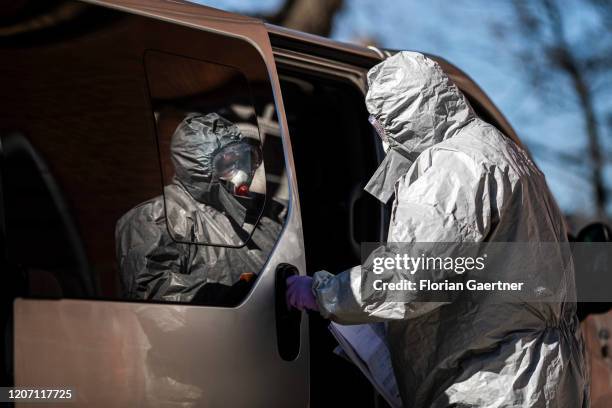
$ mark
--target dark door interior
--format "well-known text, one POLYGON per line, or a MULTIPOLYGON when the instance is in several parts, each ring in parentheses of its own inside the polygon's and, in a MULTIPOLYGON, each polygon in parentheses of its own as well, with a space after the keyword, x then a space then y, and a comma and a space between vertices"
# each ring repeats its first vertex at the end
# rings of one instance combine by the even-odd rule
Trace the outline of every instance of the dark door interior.
MULTIPOLYGON (((324 269, 335 274, 361 263, 360 242, 381 240, 384 236, 384 207, 362 189, 376 168, 382 151, 367 120, 368 115, 361 91, 351 82, 301 72, 280 66, 279 70, 282 91, 291 138, 297 177, 304 233, 306 260, 308 274, 324 269)), ((327 329, 328 322, 313 313, 310 318, 311 362, 311 407, 342 406, 369 407, 376 406, 376 397, 373 389, 355 366, 332 353, 337 344, 327 329)))
POLYGON ((0 314, 0 321, 3 332, 2 370, 0 376, 3 385, 12 383, 12 312, 13 300, 20 296, 54 298, 65 296, 78 298, 95 295, 97 283, 90 270, 81 240, 62 194, 44 161, 25 136, 17 133, 0 136, 0 213, 2 260, 1 268, 3 279, 0 314))

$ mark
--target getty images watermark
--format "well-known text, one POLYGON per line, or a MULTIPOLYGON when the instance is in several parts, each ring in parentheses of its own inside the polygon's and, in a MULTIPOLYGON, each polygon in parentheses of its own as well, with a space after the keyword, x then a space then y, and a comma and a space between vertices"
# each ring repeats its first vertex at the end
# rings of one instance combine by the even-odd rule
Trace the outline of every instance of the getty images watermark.
POLYGON ((537 302, 594 301, 612 301, 612 272, 610 268, 612 257, 612 246, 607 243, 588 243, 575 244, 550 242, 514 243, 490 242, 484 243, 368 243, 362 244, 362 265, 359 284, 362 302, 376 304, 382 302, 451 302, 460 297, 478 298, 478 301, 527 303, 537 302), (606 290, 601 290, 602 285, 608 285, 606 290))
MULTIPOLYGON (((377 275, 381 275, 386 271, 405 271, 411 275, 415 274, 419 271, 449 271, 459 275, 472 271, 482 272, 486 266, 487 253, 476 257, 465 256, 451 257, 427 256, 423 253, 418 256, 412 256, 405 254, 397 254, 393 257, 374 257, 372 261, 372 272, 377 275)), ((442 283, 428 279, 420 279, 416 281, 401 279, 397 282, 386 282, 381 278, 373 282, 373 289, 386 291, 403 290, 414 291, 418 290, 455 291, 471 290, 482 291, 492 291, 496 290, 517 291, 522 290, 524 282, 482 282, 475 279, 469 279, 464 282, 445 279, 442 283)))

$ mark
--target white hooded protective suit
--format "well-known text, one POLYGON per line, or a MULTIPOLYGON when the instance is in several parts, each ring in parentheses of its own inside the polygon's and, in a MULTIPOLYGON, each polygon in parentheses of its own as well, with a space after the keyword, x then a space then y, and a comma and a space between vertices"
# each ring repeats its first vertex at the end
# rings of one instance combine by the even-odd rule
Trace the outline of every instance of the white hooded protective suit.
MULTIPOLYGON (((389 144, 388 154, 366 187, 369 192, 385 203, 395 194, 387 242, 567 242, 566 232, 561 214, 548 189, 544 177, 521 148, 495 128, 476 117, 464 96, 435 62, 418 53, 401 52, 372 68, 368 75, 369 90, 365 104, 389 144)), ((582 345, 574 302, 519 303, 475 302, 466 296, 453 303, 392 303, 372 308, 362 302, 360 291, 361 269, 356 267, 335 276, 325 271, 315 273, 313 287, 321 315, 343 324, 388 321, 387 334, 394 370, 405 407, 583 407, 588 405, 587 384, 582 345)), ((566 296, 575 300, 573 268, 563 270, 560 266, 557 279, 566 296)), ((533 259, 532 262, 557 262, 550 259, 533 259)))

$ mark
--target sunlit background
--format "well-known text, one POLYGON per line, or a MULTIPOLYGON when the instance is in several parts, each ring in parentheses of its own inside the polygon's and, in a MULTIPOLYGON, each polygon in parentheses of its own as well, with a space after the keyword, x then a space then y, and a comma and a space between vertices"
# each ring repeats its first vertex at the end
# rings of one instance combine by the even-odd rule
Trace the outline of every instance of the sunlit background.
POLYGON ((612 213, 612 167, 608 152, 612 151, 612 31, 612 2, 607 0, 509 0, 503 1, 461 0, 200 0, 199 3, 230 11, 257 16, 277 24, 325 35, 337 40, 394 49, 417 50, 441 56, 458 66, 478 83, 507 117, 542 169, 559 204, 573 224, 579 226, 590 220, 603 218, 612 213))

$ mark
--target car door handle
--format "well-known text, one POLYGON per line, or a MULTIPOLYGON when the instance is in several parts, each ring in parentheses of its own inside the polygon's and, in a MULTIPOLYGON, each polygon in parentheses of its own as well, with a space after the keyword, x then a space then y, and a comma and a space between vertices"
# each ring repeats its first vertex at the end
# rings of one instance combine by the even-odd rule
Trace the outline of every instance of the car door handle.
POLYGON ((361 243, 356 239, 355 234, 355 225, 356 219, 355 208, 357 203, 362 196, 363 192, 363 187, 360 182, 352 188, 348 201, 348 218, 349 216, 348 225, 348 239, 354 254, 359 260, 361 257, 361 243))
POLYGON ((291 361, 298 357, 300 345, 300 329, 302 313, 298 310, 287 305, 286 298, 286 289, 287 291, 286 281, 288 277, 299 274, 298 270, 295 266, 284 263, 279 265, 276 270, 275 295, 276 320, 277 340, 279 354, 285 361, 291 361))

